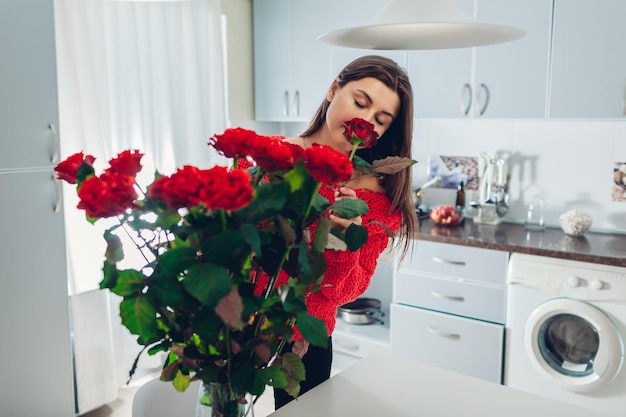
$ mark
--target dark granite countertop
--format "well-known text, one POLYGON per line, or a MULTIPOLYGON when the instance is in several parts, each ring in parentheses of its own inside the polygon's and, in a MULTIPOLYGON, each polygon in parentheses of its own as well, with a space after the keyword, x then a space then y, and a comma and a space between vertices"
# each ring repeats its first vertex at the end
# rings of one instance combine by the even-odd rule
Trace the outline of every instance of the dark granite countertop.
POLYGON ((471 219, 466 219, 458 226, 449 227, 435 225, 430 219, 420 220, 418 240, 422 240, 528 254, 573 260, 578 261, 626 267, 626 235, 605 233, 589 232, 579 237, 568 236, 559 228, 548 228, 543 231, 528 232, 522 224, 504 223, 497 225, 490 225, 474 223, 471 219))

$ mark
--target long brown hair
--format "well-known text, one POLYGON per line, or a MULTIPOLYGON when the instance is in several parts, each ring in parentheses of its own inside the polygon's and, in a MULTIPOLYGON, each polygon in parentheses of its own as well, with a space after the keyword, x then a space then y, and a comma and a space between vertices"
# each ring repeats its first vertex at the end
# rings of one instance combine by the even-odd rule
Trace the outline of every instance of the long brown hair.
MULTIPOLYGON (((411 149, 413 130, 413 97, 411 85, 406 72, 393 60, 378 55, 368 55, 356 59, 349 64, 339 73, 336 80, 340 88, 353 81, 368 77, 375 78, 397 93, 400 100, 399 113, 374 147, 357 151, 358 155, 369 162, 389 156, 398 156, 411 158, 411 149)), ((398 211, 402 214, 402 225, 399 233, 400 245, 394 245, 394 249, 401 247, 400 260, 406 255, 417 232, 418 225, 412 196, 411 181, 411 168, 407 168, 398 173, 387 176, 382 180, 381 184, 391 202, 391 212, 398 211)), ((309 136, 316 132, 323 126, 330 103, 326 98, 319 107, 302 136, 309 136)))

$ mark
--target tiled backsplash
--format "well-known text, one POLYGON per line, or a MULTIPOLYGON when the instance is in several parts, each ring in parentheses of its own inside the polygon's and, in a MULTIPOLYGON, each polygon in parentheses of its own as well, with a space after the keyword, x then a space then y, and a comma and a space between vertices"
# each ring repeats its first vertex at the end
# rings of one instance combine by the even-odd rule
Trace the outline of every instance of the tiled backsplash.
MULTIPOLYGON (((550 226, 558 226, 558 217, 572 208, 588 212, 593 218, 592 230, 626 233, 626 202, 613 202, 611 196, 612 170, 615 162, 626 162, 626 121, 606 121, 574 120, 570 121, 534 120, 440 119, 442 120, 415 120, 413 157, 419 162, 414 167, 414 184, 419 185, 427 180, 427 163, 429 155, 478 156, 483 153, 496 157, 508 158, 511 177, 510 197, 511 206, 505 220, 522 223, 526 213, 526 207, 536 194, 541 194, 545 204, 546 223, 550 226)), ((233 122, 233 126, 249 127, 266 134, 298 135, 307 125, 300 123, 277 123, 233 122)), ((423 200, 426 205, 454 204, 454 190, 426 189, 423 200)), ((473 197, 468 193, 468 202, 473 197)))

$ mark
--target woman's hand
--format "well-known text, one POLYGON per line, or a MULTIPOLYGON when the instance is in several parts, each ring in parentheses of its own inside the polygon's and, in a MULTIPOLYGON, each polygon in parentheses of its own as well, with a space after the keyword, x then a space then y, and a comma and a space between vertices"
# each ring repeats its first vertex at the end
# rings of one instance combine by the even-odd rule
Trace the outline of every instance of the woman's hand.
POLYGON ((301 339, 295 341, 292 347, 292 352, 296 354, 302 359, 305 354, 307 353, 309 345, 309 342, 303 339, 301 339))
MULTIPOLYGON (((331 227, 332 227, 344 233, 351 224, 362 225, 362 217, 358 216, 351 218, 343 218, 338 216, 331 212, 329 216, 331 223, 331 227)), ((357 199, 356 192, 352 188, 346 187, 341 187, 336 191, 336 201, 346 198, 350 198, 357 199)))

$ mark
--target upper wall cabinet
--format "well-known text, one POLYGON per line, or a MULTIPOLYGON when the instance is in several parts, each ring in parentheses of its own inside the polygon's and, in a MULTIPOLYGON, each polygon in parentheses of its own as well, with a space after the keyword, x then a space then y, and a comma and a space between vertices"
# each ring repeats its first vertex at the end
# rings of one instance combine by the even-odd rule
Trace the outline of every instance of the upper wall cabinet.
MULTIPOLYGON (((388 0, 334 0, 331 4, 330 10, 331 22, 331 30, 335 30, 358 26, 365 24, 383 9, 388 0)), ((374 50, 333 46, 328 46, 330 49, 330 65, 332 78, 336 77, 341 70, 353 60, 361 56, 368 55, 380 55, 391 59, 398 63, 402 68, 406 67, 406 51, 397 51, 374 50)))
POLYGON ((555 7, 550 112, 550 118, 623 118, 626 114, 626 35, 626 26, 624 22, 626 15, 626 0, 606 0, 599 2, 591 0, 555 0, 555 7))
POLYGON ((319 35, 329 30, 329 0, 254 0, 253 7, 254 31, 255 103, 256 119, 260 121, 308 121, 322 100, 331 80, 329 69, 329 47, 318 40, 319 35))
POLYGON ((58 162, 59 142, 56 134, 58 126, 58 114, 57 85, 54 29, 52 15, 40 12, 39 8, 52 8, 51 2, 38 2, 37 6, 27 6, 20 1, 3 1, 0 16, 0 53, 2 57, 2 77, 0 77, 0 112, 8 122, 2 124, 2 132, 0 136, 4 149, 0 154, 0 170, 7 170, 50 166, 58 162))
POLYGON ((408 56, 408 68, 414 90, 416 118, 448 118, 471 117, 508 118, 545 118, 552 3, 546 0, 514 0, 504 2, 500 0, 458 0, 457 4, 469 14, 475 16, 479 21, 516 27, 526 31, 526 35, 521 39, 511 42, 474 48, 424 51, 409 51, 408 56))

